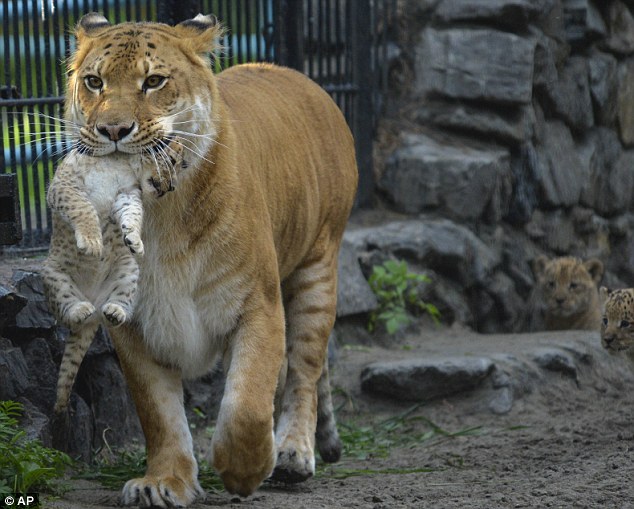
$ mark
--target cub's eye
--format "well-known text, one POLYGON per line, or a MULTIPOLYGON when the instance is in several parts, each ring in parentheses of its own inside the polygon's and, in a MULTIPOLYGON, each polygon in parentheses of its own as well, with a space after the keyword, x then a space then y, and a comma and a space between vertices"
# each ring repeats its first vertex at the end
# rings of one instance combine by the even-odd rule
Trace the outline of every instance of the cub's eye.
POLYGON ((157 75, 151 75, 146 78, 143 84, 143 89, 145 90, 150 89, 154 89, 159 87, 165 82, 167 78, 163 76, 157 75))
POLYGON ((555 282, 553 281, 548 281, 547 284, 548 288, 551 288, 549 289, 555 288, 555 282))
POLYGON ((87 87, 92 90, 99 90, 103 87, 103 83, 102 79, 97 76, 91 75, 84 78, 84 81, 87 87))
POLYGON ((579 287, 578 283, 574 282, 571 282, 569 285, 569 288, 573 290, 579 287))
POLYGON ((619 325, 620 328, 628 328, 630 326, 630 322, 625 320, 621 320, 620 324, 619 325))
POLYGON ((608 321, 607 317, 603 317, 602 322, 603 325, 607 327, 608 323, 608 321))

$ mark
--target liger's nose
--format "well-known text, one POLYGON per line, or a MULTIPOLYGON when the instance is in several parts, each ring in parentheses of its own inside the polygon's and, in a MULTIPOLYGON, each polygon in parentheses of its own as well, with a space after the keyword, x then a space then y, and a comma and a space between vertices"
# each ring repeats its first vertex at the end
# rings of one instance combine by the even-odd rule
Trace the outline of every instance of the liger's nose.
POLYGON ((98 132, 108 138, 112 141, 120 141, 131 133, 134 128, 134 123, 129 125, 121 124, 98 124, 96 128, 98 132))

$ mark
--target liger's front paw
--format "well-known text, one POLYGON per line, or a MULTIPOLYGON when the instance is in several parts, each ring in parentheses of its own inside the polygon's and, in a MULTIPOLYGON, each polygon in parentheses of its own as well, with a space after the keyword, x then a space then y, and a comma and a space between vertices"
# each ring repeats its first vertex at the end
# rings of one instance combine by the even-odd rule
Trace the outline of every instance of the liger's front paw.
POLYGON ((122 493, 122 503, 127 506, 136 505, 143 507, 178 508, 183 508, 191 504, 197 497, 205 495, 197 480, 186 482, 178 478, 170 476, 160 477, 147 476, 147 477, 133 479, 127 482, 124 487, 122 493))
POLYGON ((245 441, 244 446, 236 446, 240 441, 229 441, 223 444, 219 439, 214 439, 213 450, 213 466, 222 479, 226 490, 230 493, 245 497, 253 493, 271 473, 275 464, 275 452, 272 432, 268 438, 254 442, 245 441), (227 444, 232 444, 232 447, 227 444))
POLYGON ((274 479, 288 484, 302 482, 313 476, 315 471, 315 461, 311 438, 305 437, 292 437, 288 436, 278 447, 278 452, 276 465, 272 477, 274 479))

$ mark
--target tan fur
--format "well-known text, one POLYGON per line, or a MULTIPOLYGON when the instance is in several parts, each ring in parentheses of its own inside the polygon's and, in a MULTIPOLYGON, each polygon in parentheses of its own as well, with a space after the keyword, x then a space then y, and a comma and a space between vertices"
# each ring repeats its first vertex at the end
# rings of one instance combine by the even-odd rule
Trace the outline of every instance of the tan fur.
POLYGON ((600 296, 603 314, 601 324, 601 338, 602 346, 612 352, 627 352, 630 357, 634 360, 634 288, 611 290, 605 287, 601 287, 600 292, 600 296))
POLYGON ((572 329, 599 330, 601 314, 597 286, 603 275, 603 265, 598 259, 591 259, 584 262, 574 257, 562 257, 551 259, 541 255, 533 262, 533 269, 537 279, 538 294, 545 311, 545 325, 548 330, 563 330, 572 329))
POLYGON ((126 126, 130 133, 115 149, 132 153, 149 145, 171 141, 183 145, 185 162, 176 191, 152 202, 145 202, 144 257, 140 264, 139 299, 133 323, 111 331, 142 423, 148 447, 147 476, 129 482, 123 489, 123 503, 166 506, 188 505, 199 491, 190 437, 183 411, 180 376, 198 376, 213 368, 215 355, 222 354, 227 380, 212 444, 213 462, 228 491, 247 496, 276 468, 277 477, 291 482, 307 478, 314 473, 314 445, 317 422, 317 385, 322 375, 329 333, 335 319, 337 252, 354 197, 357 179, 353 140, 340 110, 323 90, 298 72, 273 66, 256 64, 233 67, 214 77, 204 56, 220 32, 218 27, 202 16, 173 28, 157 24, 127 24, 109 27, 94 16, 79 23, 77 53, 72 61, 67 116, 81 126, 81 142, 100 155, 115 150, 99 133, 98 125, 126 126), (288 362, 287 376, 280 390, 279 417, 273 431, 274 395, 284 357, 288 362), (143 85, 153 73, 168 76, 160 88, 144 92, 143 85), (103 81, 102 90, 89 90, 85 81, 86 75, 98 75, 103 81))

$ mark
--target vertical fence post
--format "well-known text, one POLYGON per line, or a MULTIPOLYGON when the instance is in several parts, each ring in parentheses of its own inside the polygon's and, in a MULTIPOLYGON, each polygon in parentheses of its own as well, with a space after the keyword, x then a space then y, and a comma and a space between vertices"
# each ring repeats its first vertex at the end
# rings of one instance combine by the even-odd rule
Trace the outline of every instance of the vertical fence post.
POLYGON ((371 205, 374 187, 373 164, 373 107, 373 86, 375 78, 372 66, 372 28, 371 4, 370 0, 350 1, 351 15, 353 77, 354 83, 358 91, 355 97, 354 103, 352 129, 355 139, 356 154, 359 173, 359 183, 356 204, 357 208, 371 205))
POLYGON ((157 5, 157 17, 159 22, 174 25, 185 20, 191 19, 201 12, 201 0, 158 0, 157 5))
POLYGON ((275 3, 276 12, 275 13, 275 49, 276 53, 275 57, 275 61, 280 64, 304 72, 304 53, 303 49, 304 35, 304 30, 303 1, 295 0, 277 0, 275 3))

